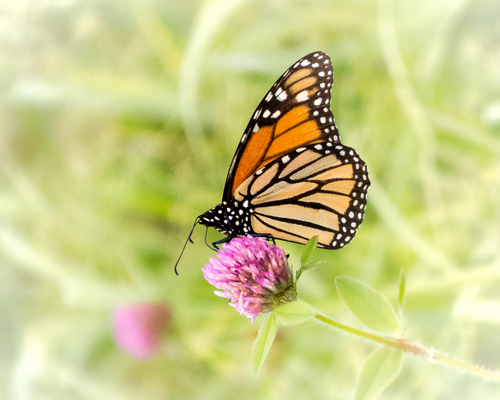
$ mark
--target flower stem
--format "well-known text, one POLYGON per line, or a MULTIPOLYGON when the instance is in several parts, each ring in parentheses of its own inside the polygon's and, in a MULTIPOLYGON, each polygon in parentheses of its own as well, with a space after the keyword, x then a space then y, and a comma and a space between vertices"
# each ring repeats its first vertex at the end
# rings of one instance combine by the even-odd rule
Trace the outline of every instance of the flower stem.
POLYGON ((313 317, 318 321, 329 326, 382 345, 395 348, 408 353, 423 357, 431 361, 435 361, 453 368, 487 379, 500 382, 500 373, 482 368, 463 361, 458 360, 421 345, 406 338, 402 337, 393 338, 381 336, 351 327, 330 319, 322 315, 318 314, 313 317))

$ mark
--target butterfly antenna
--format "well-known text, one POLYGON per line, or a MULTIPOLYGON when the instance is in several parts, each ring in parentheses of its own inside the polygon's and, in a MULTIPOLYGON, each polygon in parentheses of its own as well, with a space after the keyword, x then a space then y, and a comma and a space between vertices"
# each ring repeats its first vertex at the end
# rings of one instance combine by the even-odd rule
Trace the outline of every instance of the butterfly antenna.
POLYGON ((180 255, 175 265, 174 270, 175 274, 178 275, 179 275, 177 271, 177 266, 183 254, 188 242, 193 243, 194 243, 191 239, 194 229, 199 222, 200 224, 200 219, 198 216, 195 220, 194 224, 190 233, 184 245, 180 255))

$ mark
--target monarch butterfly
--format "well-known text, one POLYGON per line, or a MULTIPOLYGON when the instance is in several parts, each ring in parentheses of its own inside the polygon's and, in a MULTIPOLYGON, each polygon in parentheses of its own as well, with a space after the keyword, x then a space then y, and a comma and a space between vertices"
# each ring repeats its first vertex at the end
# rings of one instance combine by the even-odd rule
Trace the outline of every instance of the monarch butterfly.
POLYGON ((224 233, 228 236, 214 245, 229 241, 235 237, 250 234, 299 243, 305 243, 314 236, 318 236, 318 247, 329 249, 340 249, 351 241, 364 217, 367 190, 370 184, 366 166, 355 150, 340 143, 339 135, 330 106, 333 71, 330 56, 318 51, 309 54, 298 60, 277 80, 257 107, 246 128, 234 156, 227 176, 221 204, 198 216, 193 227, 199 223, 224 233))

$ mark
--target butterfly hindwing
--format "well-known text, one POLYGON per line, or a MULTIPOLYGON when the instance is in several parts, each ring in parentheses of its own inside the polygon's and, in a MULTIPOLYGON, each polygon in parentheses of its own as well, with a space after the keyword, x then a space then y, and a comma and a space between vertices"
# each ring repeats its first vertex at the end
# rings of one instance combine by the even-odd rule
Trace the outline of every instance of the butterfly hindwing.
POLYGON ((243 202, 249 198, 250 222, 255 234, 271 234, 274 238, 305 244, 312 236, 318 236, 318 246, 331 249, 341 248, 351 241, 363 219, 366 205, 366 194, 369 184, 366 165, 352 148, 328 141, 323 143, 306 146, 276 160, 248 179, 239 187, 235 197, 236 202, 243 202))

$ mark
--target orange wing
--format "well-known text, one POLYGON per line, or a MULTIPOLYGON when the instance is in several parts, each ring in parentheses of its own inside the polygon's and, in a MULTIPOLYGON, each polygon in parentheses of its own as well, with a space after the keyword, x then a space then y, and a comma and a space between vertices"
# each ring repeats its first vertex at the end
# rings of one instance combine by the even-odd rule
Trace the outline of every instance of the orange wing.
POLYGON ((323 52, 314 52, 300 59, 281 76, 266 95, 257 108, 244 133, 230 167, 224 191, 223 201, 229 201, 234 195, 238 187, 254 173, 278 158, 286 155, 295 149, 311 144, 324 142, 328 137, 332 143, 340 143, 338 132, 330 108, 330 93, 333 81, 333 70, 330 58, 323 52))

